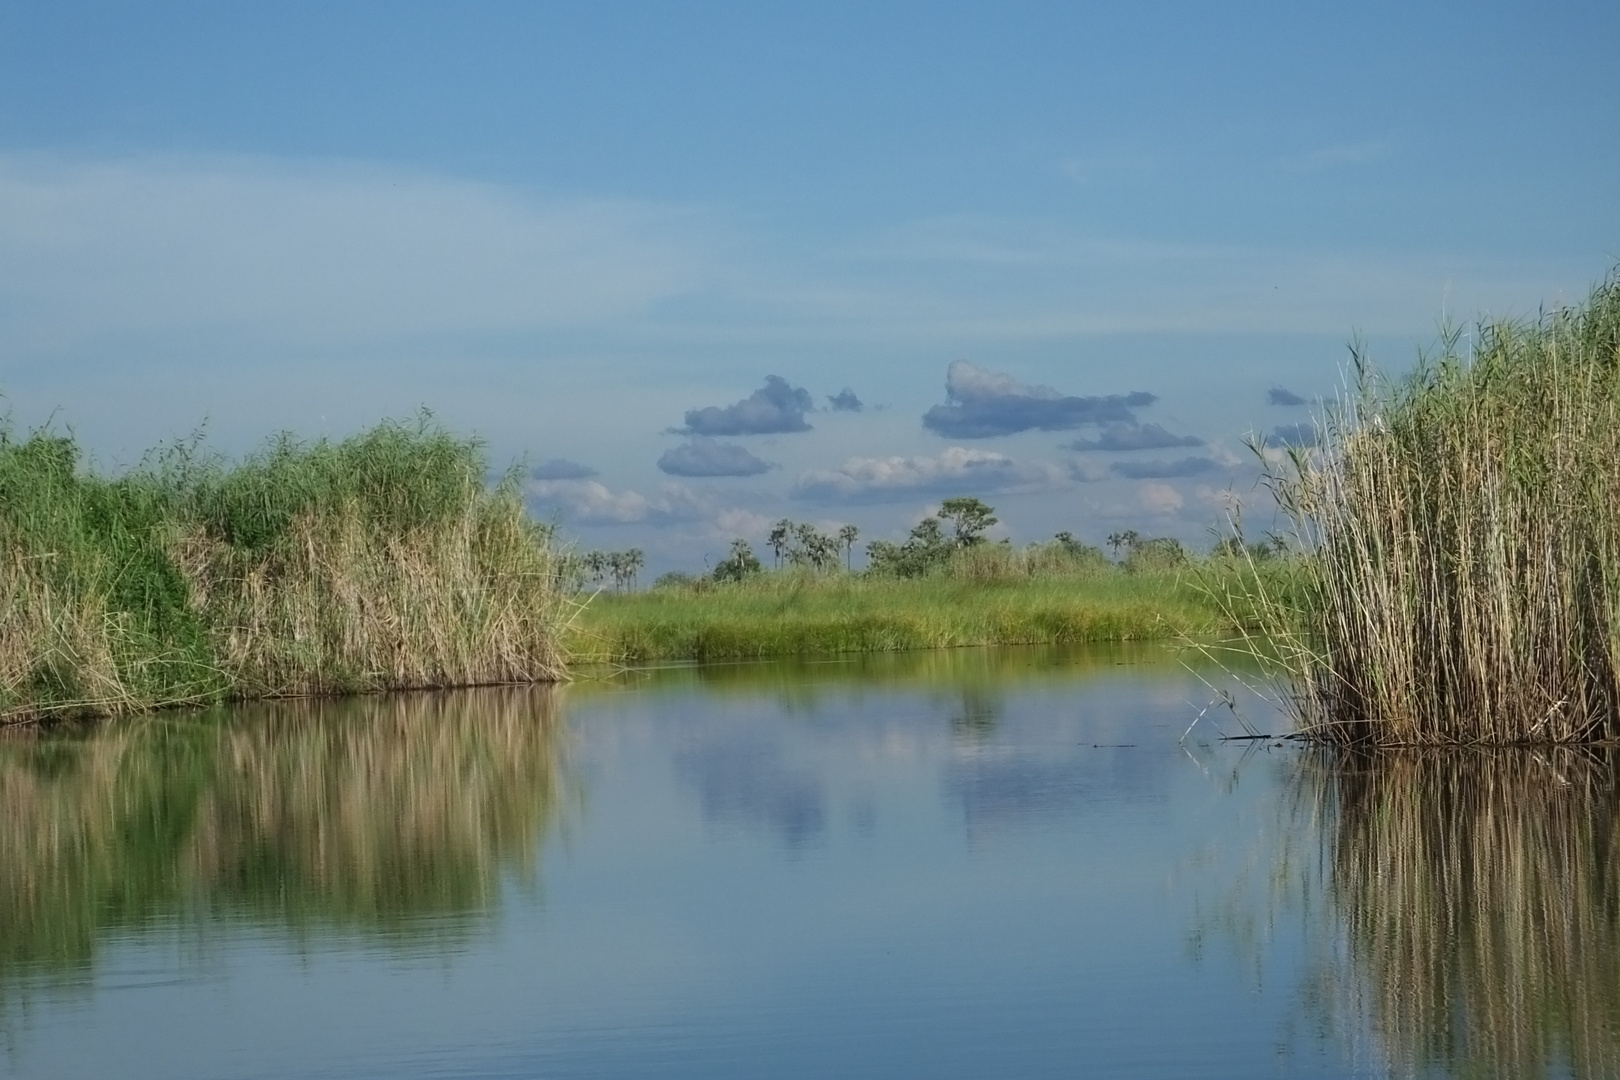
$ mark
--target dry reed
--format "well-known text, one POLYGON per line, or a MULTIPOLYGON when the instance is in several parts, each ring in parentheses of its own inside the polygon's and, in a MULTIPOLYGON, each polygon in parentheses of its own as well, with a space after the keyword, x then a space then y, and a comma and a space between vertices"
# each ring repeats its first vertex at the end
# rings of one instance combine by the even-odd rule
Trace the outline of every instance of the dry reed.
POLYGON ((549 530, 527 518, 515 481, 489 487, 479 444, 454 438, 425 417, 416 424, 386 423, 342 442, 300 443, 285 435, 242 463, 227 463, 191 444, 168 449, 121 476, 105 479, 82 468, 74 442, 39 432, 19 441, 0 426, 0 722, 133 712, 163 706, 260 697, 555 680, 564 674, 561 634, 574 608, 564 595, 549 530))
POLYGON ((1620 283, 1618 279, 1598 288, 1585 306, 1551 313, 1534 322, 1483 324, 1467 356, 1456 333, 1402 381, 1382 380, 1356 350, 1357 391, 1322 417, 1320 447, 1293 452, 1270 479, 1307 558, 1298 563, 1302 576, 1287 593, 1251 598, 1261 616, 1255 652, 1277 663, 1304 733, 1343 744, 1422 745, 1592 742, 1620 737, 1620 411, 1620 283))

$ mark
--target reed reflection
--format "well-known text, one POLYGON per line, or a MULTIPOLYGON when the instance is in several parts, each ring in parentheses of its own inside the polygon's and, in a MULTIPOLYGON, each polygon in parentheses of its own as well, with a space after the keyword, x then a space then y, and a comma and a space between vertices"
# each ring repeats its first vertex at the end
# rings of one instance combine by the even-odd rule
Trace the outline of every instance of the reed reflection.
POLYGON ((1396 1075, 1620 1077, 1620 786, 1620 763, 1613 749, 1550 752, 1390 752, 1308 758, 1302 770, 1305 792, 1320 813, 1329 844, 1328 891, 1344 932, 1344 969, 1325 982, 1340 1005, 1362 1014, 1396 1075))
POLYGON ((419 943, 464 937, 493 909, 503 880, 534 885, 541 843, 557 812, 564 781, 556 690, 528 687, 447 694, 287 703, 118 723, 90 733, 14 735, 0 745, 0 991, 21 979, 71 980, 88 974, 99 944, 114 932, 138 930, 155 922, 235 920, 296 935, 338 932, 373 940, 419 943))

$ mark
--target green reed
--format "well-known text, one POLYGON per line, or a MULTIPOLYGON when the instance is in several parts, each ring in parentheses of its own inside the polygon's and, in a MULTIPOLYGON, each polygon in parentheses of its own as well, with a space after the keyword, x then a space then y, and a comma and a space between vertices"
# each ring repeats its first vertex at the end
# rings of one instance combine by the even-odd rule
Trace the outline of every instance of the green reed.
POLYGON ((1620 280, 1610 280, 1583 305, 1528 322, 1481 324, 1468 347, 1453 333, 1405 379, 1382 379, 1356 351, 1357 390, 1322 417, 1320 448, 1296 452, 1270 479, 1306 557, 1288 595, 1252 593, 1265 652, 1277 662, 1302 730, 1321 739, 1354 744, 1567 743, 1620 738, 1620 416, 1620 280))
POLYGON ((480 444, 451 436, 425 416, 415 423, 387 422, 347 440, 305 443, 284 435, 242 462, 228 462, 192 441, 154 454, 121 476, 100 476, 85 468, 74 440, 40 431, 24 437, 0 428, 0 720, 123 713, 167 705, 256 697, 556 679, 563 669, 559 635, 570 609, 557 586, 550 534, 527 519, 515 481, 488 488, 480 444))

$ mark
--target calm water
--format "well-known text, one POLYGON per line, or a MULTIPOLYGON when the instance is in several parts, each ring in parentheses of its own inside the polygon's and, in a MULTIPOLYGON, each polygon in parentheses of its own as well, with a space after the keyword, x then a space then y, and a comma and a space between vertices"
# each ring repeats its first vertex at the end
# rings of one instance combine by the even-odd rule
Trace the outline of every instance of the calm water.
MULTIPOLYGON (((495 691, 255 708, 0 743, 0 1073, 32 1077, 911 1077, 1620 1076, 1620 890, 1615 761, 1601 754, 1408 756, 1332 761, 1292 746, 1218 741, 1241 726, 1224 708, 1181 736, 1224 679, 1155 647, 1083 651, 973 650, 831 663, 664 670, 558 690, 495 691)), ((1237 689, 1243 716, 1266 731, 1283 722, 1237 689)))

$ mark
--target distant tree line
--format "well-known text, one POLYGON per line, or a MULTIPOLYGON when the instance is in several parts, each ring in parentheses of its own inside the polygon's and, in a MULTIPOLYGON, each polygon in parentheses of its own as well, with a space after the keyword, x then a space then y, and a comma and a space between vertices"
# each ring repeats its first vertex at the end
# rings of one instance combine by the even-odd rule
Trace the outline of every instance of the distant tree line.
POLYGON ((600 587, 606 579, 611 578, 614 588, 620 591, 635 588, 638 573, 645 565, 644 552, 638 548, 631 548, 625 551, 590 550, 577 557, 578 577, 600 587))
MULTIPOLYGON (((922 519, 901 543, 875 539, 866 545, 868 564, 865 572, 875 576, 914 578, 938 572, 960 554, 989 543, 986 533, 1000 522, 993 507, 972 496, 946 498, 937 514, 922 519)), ((775 569, 789 568, 820 574, 853 570, 853 550, 860 535, 857 527, 847 523, 834 532, 824 532, 814 525, 783 518, 772 526, 765 539, 775 569)), ((1188 563, 1192 557, 1179 539, 1145 536, 1132 529, 1110 534, 1105 541, 1119 566, 1128 572, 1169 571, 1188 563)), ((572 557, 571 570, 578 587, 610 583, 617 590, 633 589, 645 559, 640 548, 626 551, 591 551, 572 557)), ((741 582, 767 570, 747 538, 736 538, 712 571, 702 576, 678 571, 660 575, 655 587, 741 582)), ((1078 541, 1071 532, 1059 531, 1049 542, 1031 544, 1020 558, 1039 557, 1041 566, 1059 568, 1107 567, 1111 562, 1100 548, 1078 541)), ((1239 530, 1216 543, 1213 557, 1257 561, 1276 557, 1283 549, 1280 540, 1247 543, 1239 530)), ((1005 539, 997 547, 1011 546, 1005 539)))

